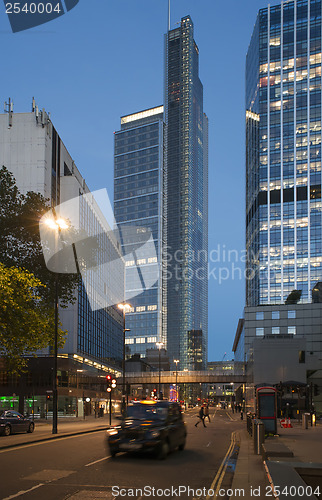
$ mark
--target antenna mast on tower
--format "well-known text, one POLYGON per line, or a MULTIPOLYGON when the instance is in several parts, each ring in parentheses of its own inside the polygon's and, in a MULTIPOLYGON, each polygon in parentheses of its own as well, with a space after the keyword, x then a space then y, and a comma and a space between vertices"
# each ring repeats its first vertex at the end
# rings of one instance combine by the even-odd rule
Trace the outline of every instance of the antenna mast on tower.
POLYGON ((169 32, 171 28, 170 27, 170 23, 171 19, 170 14, 171 11, 170 6, 170 1, 172 0, 168 0, 168 30, 169 32))

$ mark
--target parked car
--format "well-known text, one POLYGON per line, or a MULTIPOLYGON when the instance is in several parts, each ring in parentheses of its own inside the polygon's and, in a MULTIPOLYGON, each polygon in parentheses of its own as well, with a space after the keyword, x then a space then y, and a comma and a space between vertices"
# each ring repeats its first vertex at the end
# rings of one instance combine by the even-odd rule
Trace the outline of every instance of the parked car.
POLYGON ((25 432, 32 433, 34 430, 34 422, 30 419, 24 416, 17 411, 9 410, 4 411, 0 412, 0 433, 7 436, 13 433, 20 432, 25 432))
POLYGON ((185 447, 187 434, 185 424, 183 420, 179 404, 174 402, 164 401, 149 401, 146 400, 134 403, 128 406, 126 418, 122 421, 121 425, 108 434, 107 439, 108 445, 112 458, 119 452, 149 452, 154 454, 160 459, 165 459, 169 452, 177 448, 182 451, 185 447))

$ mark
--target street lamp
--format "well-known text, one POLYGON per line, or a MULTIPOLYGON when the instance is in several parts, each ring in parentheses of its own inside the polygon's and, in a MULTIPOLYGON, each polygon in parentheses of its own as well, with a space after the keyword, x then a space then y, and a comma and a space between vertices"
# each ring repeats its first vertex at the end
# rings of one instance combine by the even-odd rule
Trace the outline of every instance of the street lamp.
POLYGON ((132 306, 130 304, 126 303, 120 303, 119 305, 118 303, 118 308, 122 310, 123 316, 123 347, 122 368, 123 373, 122 386, 122 405, 121 412, 124 417, 125 414, 126 404, 126 400, 125 379, 125 335, 126 331, 130 331, 130 329, 126 329, 125 326, 125 315, 127 311, 128 313, 132 306))
POLYGON ((176 364, 176 403, 178 400, 178 392, 177 383, 178 369, 178 365, 179 361, 178 359, 174 359, 174 363, 176 364))
POLYGON ((164 345, 163 342, 157 342, 156 345, 158 347, 159 351, 159 374, 158 391, 158 397, 159 401, 161 399, 160 397, 161 379, 161 349, 163 346, 164 345))
MULTIPOLYGON (((52 434, 57 434, 58 410, 58 400, 57 377, 57 369, 58 347, 58 320, 59 316, 58 311, 59 306, 58 287, 58 274, 59 273, 55 272, 55 301, 54 332, 54 359, 53 382, 53 411, 52 430, 52 434)), ((50 218, 46 219, 46 225, 51 229, 57 232, 56 235, 57 239, 62 229, 68 229, 68 223, 64 219, 60 217, 58 219, 55 215, 55 218, 50 218)))

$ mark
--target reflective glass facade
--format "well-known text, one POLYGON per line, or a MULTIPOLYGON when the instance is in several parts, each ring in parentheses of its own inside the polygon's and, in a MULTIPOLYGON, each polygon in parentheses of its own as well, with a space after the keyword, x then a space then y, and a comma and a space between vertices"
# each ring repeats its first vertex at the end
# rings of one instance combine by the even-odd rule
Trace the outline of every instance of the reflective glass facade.
POLYGON ((199 77, 199 51, 194 39, 193 24, 189 15, 181 19, 180 27, 168 32, 165 36, 165 52, 166 56, 165 81, 166 158, 167 166, 167 252, 165 258, 167 262, 167 346, 170 363, 175 359, 180 359, 180 369, 195 369, 194 359, 189 352, 189 331, 201 331, 202 367, 205 368, 207 359, 208 313, 208 292, 207 269, 208 235, 208 120, 203 111, 203 87, 199 77))
MULTIPOLYGON (((116 303, 112 306, 93 310, 90 303, 82 278, 78 291, 78 339, 77 352, 90 357, 111 366, 121 366, 123 351, 123 316, 116 303)), ((98 246, 91 257, 95 259, 95 268, 86 272, 86 287, 95 290, 97 302, 103 297, 112 293, 118 303, 120 297, 124 297, 124 262, 121 256, 121 248, 112 231, 106 231, 106 226, 100 221, 97 209, 93 209, 93 205, 83 196, 80 196, 80 209, 79 218, 81 227, 85 233, 97 234, 98 246), (109 265, 106 269, 104 264, 113 262, 112 273, 109 265)))
POLYGON ((302 291, 301 302, 311 302, 312 289, 317 282, 322 280, 321 153, 321 0, 299 0, 286 2, 260 10, 257 19, 247 55, 246 67, 246 243, 248 254, 248 278, 246 288, 246 305, 251 306, 273 303, 284 303, 290 292, 295 289, 302 291))
POLYGON ((121 130, 115 133, 114 180, 114 213, 116 222, 122 231, 122 227, 135 226, 138 234, 148 228, 152 231, 153 238, 156 249, 156 257, 133 260, 133 256, 123 244, 123 250, 126 262, 126 296, 132 297, 128 300, 133 308, 126 316, 126 328, 131 329, 126 335, 127 352, 131 354, 138 353, 145 357, 147 349, 155 348, 156 342, 163 342, 166 347, 166 324, 165 317, 166 309, 163 305, 166 297, 166 283, 161 255, 162 249, 165 245, 166 227, 165 189, 166 175, 164 164, 164 131, 163 106, 154 108, 121 118, 121 130), (135 277, 138 269, 142 271, 142 275, 147 276, 150 269, 153 273, 157 265, 159 269, 159 279, 151 288, 136 290, 137 281, 135 277))

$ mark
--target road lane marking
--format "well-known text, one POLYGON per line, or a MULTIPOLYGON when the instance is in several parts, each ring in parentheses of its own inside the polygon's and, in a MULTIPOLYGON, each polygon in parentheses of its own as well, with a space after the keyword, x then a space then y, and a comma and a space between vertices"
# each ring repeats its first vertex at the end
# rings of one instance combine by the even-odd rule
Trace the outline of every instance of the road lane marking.
MULTIPOLYGON (((221 464, 213 481, 209 489, 210 490, 214 490, 215 485, 220 481, 220 486, 223 478, 222 472, 226 470, 227 465, 227 459, 233 449, 235 442, 235 431, 234 431, 231 436, 231 440, 230 445, 226 454, 221 464)), ((211 499, 209 495, 207 495, 206 500, 207 500, 211 499)), ((217 492, 218 484, 217 486, 216 490, 217 492)), ((213 496, 216 497, 216 494, 213 496)))
POLYGON ((10 496, 3 499, 4 500, 10 500, 17 497, 21 496, 34 490, 42 486, 44 486, 44 483, 39 483, 38 485, 34 486, 31 488, 27 490, 22 490, 15 494, 11 495, 10 496))
POLYGON ((211 443, 211 441, 209 441, 209 443, 205 446, 208 447, 209 447, 211 443))
POLYGON ((226 411, 227 416, 231 419, 230 420, 234 421, 236 420, 232 418, 230 414, 226 411))
POLYGON ((107 456, 107 457, 102 458, 92 462, 85 465, 85 467, 88 467, 97 463, 101 462, 110 458, 111 458, 111 456, 107 456))
POLYGON ((226 471, 228 464, 229 459, 236 446, 236 439, 237 435, 236 431, 232 434, 234 434, 231 451, 230 452, 226 460, 221 474, 217 484, 216 487, 216 489, 214 493, 214 497, 217 497, 220 490, 221 485, 223 480, 225 476, 226 471))

